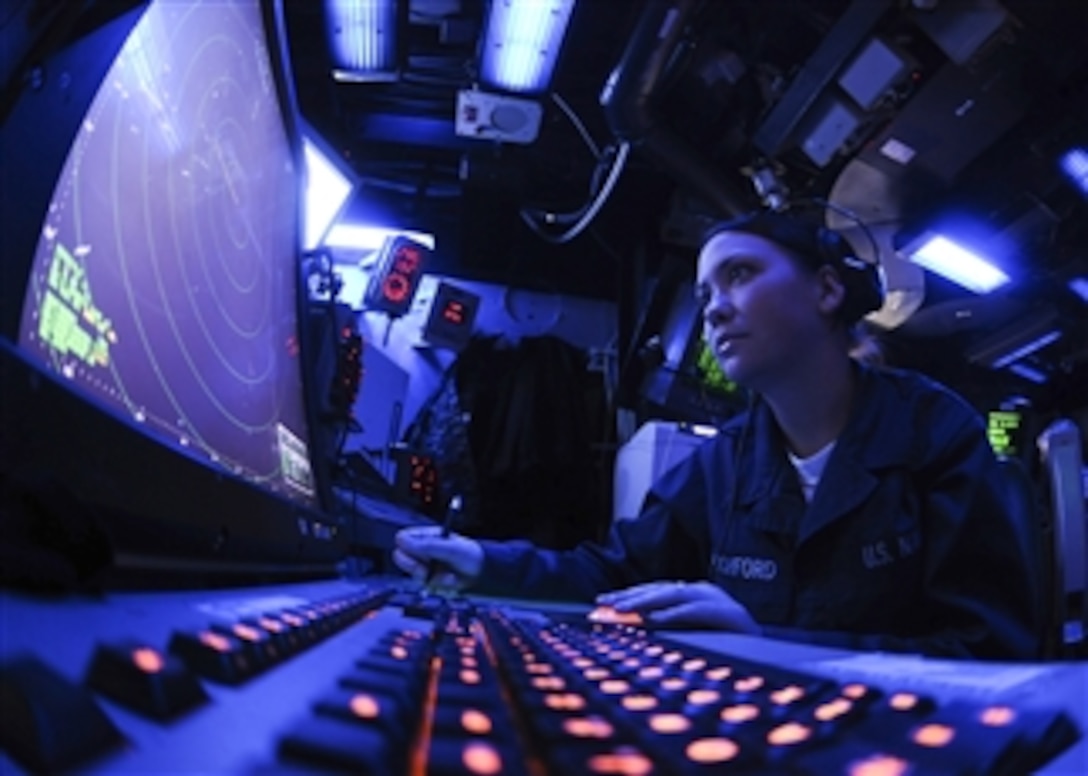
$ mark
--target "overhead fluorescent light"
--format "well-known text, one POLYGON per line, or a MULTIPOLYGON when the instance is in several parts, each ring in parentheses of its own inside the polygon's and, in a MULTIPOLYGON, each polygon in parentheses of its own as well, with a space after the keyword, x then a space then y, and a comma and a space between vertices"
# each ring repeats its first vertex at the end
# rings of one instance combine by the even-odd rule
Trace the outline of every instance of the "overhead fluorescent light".
POLYGON ((993 368, 1002 368, 1020 360, 1040 350, 1061 338, 1062 334, 1061 330, 1053 329, 1027 342, 997 359, 992 364, 993 368))
POLYGON ((984 258, 942 235, 930 233, 926 233, 919 239, 904 248, 902 252, 910 261, 944 277, 976 293, 987 293, 1009 282, 1009 276, 984 258))
POLYGON ((1088 149, 1080 148, 1074 148, 1065 153, 1060 160, 1060 167, 1066 175, 1084 194, 1088 195, 1088 149))
POLYGON ((1058 314, 1055 309, 1047 307, 1037 310, 1029 315, 1012 320, 1006 327, 970 346, 966 352, 967 359, 972 363, 995 369, 1003 368, 1020 361, 1030 355, 1039 351, 1062 337, 1062 331, 1058 314))
POLYGON ((1042 384, 1046 383, 1048 379, 1047 375, 1040 370, 1020 362, 1009 364, 1008 370, 1019 376, 1037 384, 1042 384))
POLYGON ((340 248, 353 249, 364 251, 376 251, 382 247, 388 237, 397 236, 405 236, 433 251, 436 243, 434 236, 428 233, 406 230, 341 223, 333 227, 324 241, 325 246, 340 248))
POLYGON ((1085 302, 1088 303, 1088 277, 1080 276, 1072 278, 1068 282, 1068 287, 1085 302))
POLYGON ((492 0, 481 57, 481 76, 486 85, 518 93, 543 93, 549 86, 575 0, 492 0))
POLYGON ((302 144, 305 167, 303 246, 308 251, 316 249, 350 198, 354 187, 352 177, 332 160, 320 147, 316 140, 304 135, 302 144))
POLYGON ((400 0, 326 0, 326 22, 334 79, 342 81, 392 81, 398 76, 399 66, 398 46, 400 10, 400 0))

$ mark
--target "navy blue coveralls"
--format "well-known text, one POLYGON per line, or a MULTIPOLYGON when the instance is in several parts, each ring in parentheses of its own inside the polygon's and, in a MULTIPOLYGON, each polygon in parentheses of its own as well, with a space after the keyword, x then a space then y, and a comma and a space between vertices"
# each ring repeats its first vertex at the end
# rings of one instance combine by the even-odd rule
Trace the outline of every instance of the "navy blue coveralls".
POLYGON ((811 502, 807 504, 768 406, 757 402, 745 432, 746 414, 732 420, 721 432, 654 484, 637 519, 615 522, 604 544, 584 543, 569 551, 542 550, 524 542, 482 542, 486 554, 478 592, 589 601, 601 592, 655 580, 712 580, 745 606, 768 636, 837 647, 997 659, 1035 658, 1039 646, 1034 578, 1019 528, 1004 503, 1001 474, 978 413, 959 396, 918 373, 858 366, 859 386, 852 414, 834 449, 811 502))

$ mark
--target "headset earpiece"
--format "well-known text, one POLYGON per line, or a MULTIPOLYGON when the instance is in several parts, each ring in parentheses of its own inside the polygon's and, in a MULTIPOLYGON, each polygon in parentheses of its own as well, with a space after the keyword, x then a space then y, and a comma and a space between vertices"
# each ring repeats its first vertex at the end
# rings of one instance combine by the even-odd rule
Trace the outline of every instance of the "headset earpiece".
POLYGON ((844 318, 851 323, 858 321, 865 315, 879 309, 883 305, 884 297, 883 283, 877 266, 873 263, 858 258, 849 242, 838 232, 829 228, 820 226, 817 231, 817 240, 819 257, 822 263, 832 266, 839 273, 846 291, 846 296, 842 310, 844 318))
MULTIPOLYGON (((812 267, 830 265, 839 273, 846 291, 842 312, 843 319, 852 324, 867 314, 879 309, 883 305, 884 293, 882 277, 876 264, 858 258, 849 242, 837 231, 791 214, 768 210, 756 210, 714 225, 704 234, 704 244, 715 235, 727 231, 748 232, 765 237, 792 250, 812 267)), ((868 233, 860 219, 855 219, 862 228, 868 233)), ((873 240, 874 252, 878 248, 873 240)))

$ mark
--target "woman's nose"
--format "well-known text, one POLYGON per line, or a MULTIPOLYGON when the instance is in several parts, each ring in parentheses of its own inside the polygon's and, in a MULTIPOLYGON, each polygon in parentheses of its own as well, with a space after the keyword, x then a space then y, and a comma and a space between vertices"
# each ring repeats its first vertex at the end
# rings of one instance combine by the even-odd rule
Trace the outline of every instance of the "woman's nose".
POLYGON ((713 293, 707 301, 703 309, 703 317, 705 322, 709 325, 713 325, 729 319, 733 315, 734 309, 727 295, 722 293, 713 293))

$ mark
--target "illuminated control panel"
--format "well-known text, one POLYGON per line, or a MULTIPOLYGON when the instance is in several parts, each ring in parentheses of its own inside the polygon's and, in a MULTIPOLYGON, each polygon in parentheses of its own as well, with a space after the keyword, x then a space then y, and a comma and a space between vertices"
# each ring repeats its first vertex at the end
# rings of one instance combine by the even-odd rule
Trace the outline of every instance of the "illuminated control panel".
POLYGON ((480 299, 476 294, 444 282, 440 282, 423 332, 423 339, 430 344, 455 350, 460 350, 472 336, 480 299))
POLYGON ((365 293, 363 302, 366 309, 384 312, 391 317, 402 317, 409 309, 418 287, 429 250, 421 244, 402 235, 387 238, 381 249, 375 270, 372 274, 365 293))

